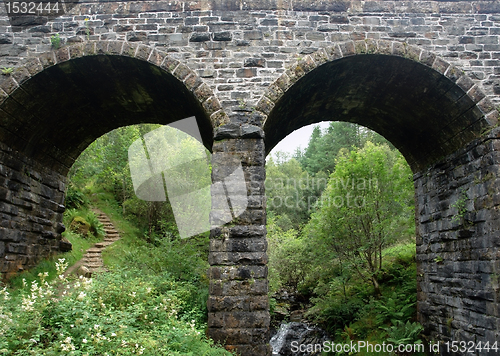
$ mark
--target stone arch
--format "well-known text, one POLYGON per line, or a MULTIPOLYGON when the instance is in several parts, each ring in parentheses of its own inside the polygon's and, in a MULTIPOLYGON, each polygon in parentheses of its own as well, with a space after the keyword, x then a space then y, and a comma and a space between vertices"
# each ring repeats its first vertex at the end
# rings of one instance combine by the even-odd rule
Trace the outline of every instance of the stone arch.
POLYGON ((264 128, 267 153, 286 135, 302 126, 321 121, 351 121, 373 129, 384 136, 400 150, 412 168, 415 194, 416 250, 417 272, 417 318, 424 325, 426 337, 434 342, 455 341, 493 343, 497 340, 500 314, 496 308, 498 301, 498 235, 500 231, 500 202, 496 197, 500 196, 500 130, 497 126, 498 112, 477 84, 460 70, 439 57, 423 49, 398 42, 380 41, 350 41, 317 52, 298 61, 271 85, 256 107, 265 116, 264 128), (457 204, 462 204, 460 212, 457 204))
POLYGON ((14 71, 0 86, 0 141, 12 148, 65 173, 82 150, 97 137, 121 125, 145 122, 161 123, 166 124, 193 115, 197 117, 205 146, 211 150, 214 128, 226 122, 227 118, 211 88, 190 68, 162 51, 146 45, 117 41, 89 41, 64 47, 28 60, 14 71), (90 121, 91 125, 80 125, 75 134, 87 137, 75 148, 73 132, 50 117, 57 117, 66 123, 74 119, 76 125, 86 120, 90 121), (48 151, 37 149, 42 140, 51 147, 48 151), (102 111, 109 118, 100 117, 97 111, 102 111), (71 103, 80 100, 76 107, 71 103), (115 100, 115 105, 106 103, 115 100), (92 99, 97 102, 94 109, 92 99), (146 92, 149 84, 151 93, 146 92), (49 143, 59 141, 55 146, 49 143), (77 113, 81 118, 75 120, 77 113), (89 100, 84 100, 86 94, 89 100))
POLYGON ((90 41, 61 48, 28 60, 8 77, 2 76, 0 88, 0 222, 0 273, 4 279, 35 265, 42 259, 61 249, 61 234, 65 228, 62 224, 67 173, 78 156, 89 144, 102 135, 118 127, 141 123, 167 124, 192 116, 196 117, 204 145, 211 150, 214 128, 224 123, 226 118, 219 101, 208 85, 189 68, 164 52, 145 45, 115 41, 90 41))
MULTIPOLYGON (((432 53, 419 47, 396 41, 376 40, 344 42, 328 48, 320 50, 297 61, 270 86, 257 105, 257 109, 266 116, 263 124, 266 135, 266 153, 270 151, 280 140, 293 131, 305 125, 324 120, 335 120, 356 122, 375 130, 387 137, 404 154, 414 171, 419 171, 477 137, 482 131, 497 124, 498 114, 491 102, 481 90, 478 85, 458 68, 432 53), (392 76, 390 84, 394 85, 397 80, 407 80, 416 74, 419 78, 412 83, 400 82, 396 89, 405 89, 401 95, 374 84, 361 100, 369 101, 369 94, 375 99, 375 94, 385 94, 384 98, 392 100, 392 109, 376 107, 364 112, 379 118, 397 115, 402 122, 404 115, 411 116, 411 110, 395 113, 396 101, 409 93, 414 95, 419 90, 429 91, 427 95, 421 95, 426 104, 432 103, 423 114, 414 118, 414 125, 410 125, 406 132, 395 132, 402 127, 403 123, 390 132, 390 122, 384 122, 356 117, 363 110, 357 110, 358 105, 368 110, 364 103, 357 102, 352 92, 354 85, 363 83, 362 74, 377 76, 374 80, 381 84, 384 75, 392 76), (340 93, 338 101, 344 100, 344 104, 327 104, 336 94, 332 88, 326 89, 332 92, 330 96, 318 93, 324 88, 304 89, 314 83, 320 83, 333 74, 341 76, 337 81, 328 81, 330 86, 341 86, 350 80, 356 83, 343 89, 352 91, 340 93), (454 104, 458 107, 446 117, 446 122, 441 118, 437 118, 439 129, 429 130, 432 124, 423 125, 426 116, 430 116, 433 109, 441 109, 435 114, 443 114, 444 108, 452 108, 454 104), (319 107, 308 113, 297 105, 308 104, 322 106, 323 114, 319 114, 319 107), (428 142, 437 141, 430 145, 424 143, 422 128, 428 129, 428 142), (325 115, 325 107, 331 108, 332 116, 325 115), (446 140, 436 141, 440 133, 444 135, 446 140), (410 150, 408 140, 412 140, 414 147, 410 150), (411 83, 422 86, 413 90, 411 83), (299 100, 301 88, 306 91, 299 100), (288 118, 284 121, 275 118, 284 116, 288 118), (402 75, 396 76, 397 71, 406 72, 402 75), (443 107, 440 99, 449 106, 443 107), (438 141, 443 151, 439 153, 438 141), (320 96, 323 103, 317 103, 320 96), (433 94, 441 96, 432 98, 433 94), (349 74, 352 78, 344 78, 349 74), (302 113, 306 118, 299 117, 302 113), (376 67, 386 67, 380 70, 376 67)), ((411 124, 412 119, 408 119, 404 124, 411 124)), ((401 106, 408 106, 409 102, 404 102, 401 106)), ((367 78, 367 85, 372 78, 367 78)))

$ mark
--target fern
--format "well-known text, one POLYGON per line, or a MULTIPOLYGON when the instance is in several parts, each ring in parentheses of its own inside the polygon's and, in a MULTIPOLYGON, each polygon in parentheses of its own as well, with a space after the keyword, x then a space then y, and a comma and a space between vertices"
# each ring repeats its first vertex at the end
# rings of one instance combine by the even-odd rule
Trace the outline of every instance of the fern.
POLYGON ((90 225, 90 230, 96 237, 99 236, 105 236, 105 233, 104 226, 98 219, 94 212, 90 211, 86 215, 85 219, 90 225))
POLYGON ((67 209, 64 213, 64 221, 67 226, 69 226, 76 216, 80 216, 80 212, 76 209, 67 209))
POLYGON ((423 326, 417 322, 412 323, 408 320, 405 325, 405 323, 399 320, 395 320, 393 326, 381 328, 386 331, 388 335, 387 341, 396 345, 403 344, 419 344, 423 342, 420 339, 420 335, 423 330, 423 326))

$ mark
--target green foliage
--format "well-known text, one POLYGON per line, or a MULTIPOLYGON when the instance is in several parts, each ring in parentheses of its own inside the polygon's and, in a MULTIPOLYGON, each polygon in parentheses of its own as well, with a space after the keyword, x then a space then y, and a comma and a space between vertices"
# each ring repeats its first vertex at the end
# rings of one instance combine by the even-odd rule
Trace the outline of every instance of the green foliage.
MULTIPOLYGON (((92 279, 81 278, 74 281, 63 279, 56 279, 49 283, 46 274, 40 273, 38 280, 27 283, 14 295, 6 288, 0 291, 0 313, 3 321, 0 325, 0 353, 7 355, 110 355, 231 355, 222 348, 215 348, 205 337, 203 331, 205 324, 193 317, 192 308, 187 301, 196 291, 191 285, 173 280, 166 275, 144 276, 132 268, 125 271, 121 270, 99 275, 92 279)), ((63 261, 59 261, 58 274, 65 267, 63 261)))
POLYGON ((204 276, 205 272, 208 267, 208 262, 204 260, 208 254, 208 237, 203 235, 186 239, 182 239, 171 236, 170 237, 164 236, 160 237, 155 235, 154 240, 136 239, 130 240, 122 239, 111 246, 104 252, 104 258, 111 258, 112 264, 123 268, 130 266, 146 273, 158 274, 159 273, 167 273, 177 280, 189 281, 193 282, 200 281, 200 278, 206 280, 204 276))
POLYGON ((408 296, 401 293, 393 292, 392 296, 387 297, 382 300, 375 300, 371 303, 371 307, 376 313, 377 323, 382 324, 390 321, 393 325, 397 321, 406 320, 410 319, 413 315, 415 311, 415 303, 413 294, 408 296))
POLYGON ((389 248, 383 251, 387 257, 380 278, 380 284, 383 294, 378 298, 374 298, 364 284, 354 271, 350 270, 344 273, 352 275, 345 293, 339 287, 338 278, 341 273, 340 269, 330 277, 324 274, 320 277, 324 281, 318 281, 318 286, 315 290, 316 296, 311 300, 313 305, 309 309, 307 313, 308 318, 321 325, 332 334, 336 342, 347 342, 354 340, 387 341, 387 328, 391 329, 393 333, 401 331, 399 326, 408 322, 416 328, 418 324, 413 323, 416 313, 416 280, 415 243, 411 243, 389 248), (408 251, 412 251, 412 258, 408 258, 408 251), (390 328, 397 325, 398 328, 390 328))
POLYGON ((70 184, 66 192, 65 202, 67 210, 68 209, 77 209, 81 208, 88 207, 89 203, 89 200, 83 192, 76 187, 74 185, 70 184))
MULTIPOLYGON (((131 220, 150 236, 156 233, 167 233, 178 234, 170 201, 160 202, 152 202, 140 200, 136 196, 133 185, 130 170, 128 151, 131 145, 150 131, 157 129, 159 125, 144 124, 124 127, 114 130, 94 141, 80 156, 71 169, 69 174, 70 182, 90 196, 98 194, 107 198, 117 203, 122 210, 122 214, 131 220)), ((202 199, 191 205, 183 205, 178 213, 188 215, 198 211, 207 211, 207 222, 210 201, 209 197, 210 173, 206 168, 206 161, 200 160, 189 161, 199 153, 199 143, 193 138, 178 130, 171 129, 166 131, 166 149, 168 153, 165 157, 165 164, 171 167, 175 167, 180 163, 190 161, 190 165, 184 165, 182 170, 176 170, 172 169, 168 171, 168 180, 178 185, 174 188, 178 190, 186 189, 188 182, 195 181, 198 187, 207 187, 206 192, 208 199, 202 199)))
POLYGON ((361 278, 373 285, 375 294, 380 294, 377 275, 382 268, 383 250, 398 239, 414 231, 413 210, 413 189, 411 181, 411 171, 401 155, 385 145, 376 145, 368 141, 362 149, 341 153, 337 160, 335 170, 331 175, 326 189, 321 198, 321 207, 312 217, 305 230, 306 234, 337 255, 339 262, 356 271, 361 278))
POLYGON ((285 231, 271 220, 268 226, 268 248, 270 276, 270 290, 273 292, 281 288, 285 288, 292 292, 298 289, 298 286, 303 283, 311 267, 305 243, 295 230, 291 229, 285 231))
POLYGON ((302 169, 298 161, 294 159, 285 160, 287 157, 278 153, 276 159, 270 158, 266 165, 266 184, 267 208, 269 216, 276 218, 276 222, 283 230, 287 230, 291 228, 299 229, 306 224, 320 197, 327 184, 327 176, 323 173, 319 173, 314 177, 302 169))
POLYGON ((84 21, 86 37, 87 40, 90 40, 90 35, 91 31, 90 30, 89 23, 90 19, 89 18, 85 18, 84 21))
POLYGON ((315 127, 311 137, 307 148, 302 152, 297 152, 296 157, 306 171, 313 176, 320 172, 325 172, 329 174, 333 172, 336 164, 335 160, 342 149, 352 150, 353 149, 362 148, 368 141, 379 144, 388 143, 383 137, 372 131, 356 124, 345 122, 331 122, 326 131, 322 132, 319 126, 315 127))
POLYGON ((67 231, 62 234, 72 245, 72 250, 68 252, 47 259, 42 261, 35 267, 20 274, 9 281, 9 285, 15 290, 21 288, 23 285, 23 279, 30 285, 34 281, 39 279, 39 273, 49 273, 45 280, 50 281, 57 277, 56 264, 58 259, 64 258, 69 267, 73 265, 82 258, 85 251, 93 245, 93 244, 103 240, 100 238, 82 238, 80 235, 67 231))
POLYGON ((103 224, 100 222, 97 216, 94 212, 90 211, 89 211, 86 216, 86 220, 90 225, 90 230, 94 236, 98 237, 99 236, 105 237, 105 232, 103 224))
MULTIPOLYGON (((127 355, 231 355, 226 350, 216 347, 204 336, 207 320, 208 279, 206 275, 208 247, 208 237, 203 235, 187 239, 180 239, 171 234, 167 235, 154 234, 145 239, 138 237, 139 231, 121 217, 121 208, 109 200, 96 202, 99 208, 105 212, 121 232, 122 238, 104 251, 103 258, 110 272, 98 275, 92 279, 58 280, 53 261, 47 261, 47 265, 52 264, 53 276, 42 275, 17 285, 17 289, 9 289, 9 302, 0 305, 0 315, 8 316, 7 332, 0 331, 0 353, 20 355, 28 354, 45 355, 104 355, 108 354, 127 355)), ((66 231, 66 236, 81 255, 88 245, 79 245, 88 241, 66 231)), ((65 220, 81 215, 87 216, 87 211, 70 209, 65 214, 65 220)), ((108 197, 99 195, 92 198, 108 197)))
POLYGON ((11 74, 12 73, 13 73, 14 68, 10 67, 4 67, 1 69, 2 75, 3 75, 7 76, 11 74))
POLYGON ((82 216, 83 214, 81 211, 75 208, 70 208, 65 210, 63 217, 63 221, 66 226, 69 226, 74 219, 75 217, 82 216))
POLYGON ((424 329, 422 325, 416 322, 412 322, 408 321, 405 323, 399 320, 396 320, 393 326, 383 328, 387 333, 388 336, 387 341, 396 345, 405 344, 403 345, 416 344, 421 344, 420 335, 424 329))
POLYGON ((466 190, 461 190, 460 196, 458 198, 452 205, 451 203, 451 207, 455 208, 457 211, 456 215, 453 216, 452 221, 454 222, 461 223, 465 225, 464 217, 467 212, 467 203, 469 199, 467 195, 467 194, 466 190))
POLYGON ((191 294, 186 300, 193 315, 198 320, 205 322, 207 313, 206 304, 208 297, 208 278, 206 272, 209 266, 207 261, 208 249, 208 234, 185 239, 181 239, 172 234, 154 234, 145 238, 139 238, 140 234, 137 229, 124 219, 117 207, 106 205, 100 202, 98 207, 111 218, 115 227, 121 231, 121 239, 110 246, 103 252, 103 259, 108 268, 117 268, 121 270, 133 269, 140 276, 153 276, 160 275, 167 276, 171 279, 191 286, 196 292, 191 294))
POLYGON ((390 328, 390 337, 397 341, 399 331, 405 337, 418 335, 419 324, 414 323, 416 312, 416 249, 413 237, 415 233, 412 173, 401 154, 379 135, 353 124, 345 123, 332 123, 324 133, 316 127, 305 152, 298 151, 292 159, 280 153, 267 161, 266 193, 268 201, 268 244, 270 292, 285 289, 297 293, 302 298, 309 298, 310 304, 306 313, 307 318, 322 326, 332 334, 337 342, 346 342, 350 340, 387 341, 388 333, 384 328, 390 328), (272 203, 278 197, 288 197, 290 208, 272 203), (324 178, 327 184, 320 187, 305 182, 324 178), (302 186, 298 189, 296 183, 302 180, 302 186), (309 199, 315 204, 303 205, 309 199), (403 323, 407 331, 401 331, 403 323))
POLYGON ((87 238, 98 237, 105 237, 105 232, 103 224, 99 220, 94 212, 85 208, 80 209, 69 209, 65 211, 64 218, 64 222, 66 226, 68 226, 70 231, 80 233, 83 231, 78 227, 85 226, 84 231, 89 231, 81 237, 89 237, 87 238))
POLYGON ((51 36, 51 39, 50 37, 52 47, 57 50, 58 49, 61 47, 61 39, 59 33, 55 33, 57 34, 51 36))

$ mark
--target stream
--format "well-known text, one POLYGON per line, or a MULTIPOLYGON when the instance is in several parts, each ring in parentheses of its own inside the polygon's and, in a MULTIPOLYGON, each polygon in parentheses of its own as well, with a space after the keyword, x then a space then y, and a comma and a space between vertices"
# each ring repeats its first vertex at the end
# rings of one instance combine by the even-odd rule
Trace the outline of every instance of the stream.
POLYGON ((298 350, 298 345, 313 345, 322 344, 329 339, 327 333, 318 327, 301 322, 291 322, 287 323, 282 323, 274 336, 270 339, 270 344, 272 348, 272 356, 304 356, 321 355, 321 352, 307 352, 305 346, 303 347, 304 351, 298 350))

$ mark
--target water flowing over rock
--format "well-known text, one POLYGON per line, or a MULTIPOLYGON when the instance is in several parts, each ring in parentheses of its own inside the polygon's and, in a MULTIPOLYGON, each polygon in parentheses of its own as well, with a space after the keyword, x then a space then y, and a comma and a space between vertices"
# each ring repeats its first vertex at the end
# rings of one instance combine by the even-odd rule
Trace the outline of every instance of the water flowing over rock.
MULTIPOLYGON (((271 338, 270 343, 272 350, 272 356, 306 356, 321 355, 321 352, 297 351, 297 347, 300 345, 315 345, 322 344, 326 341, 330 340, 326 332, 316 326, 305 324, 307 323, 293 322, 285 324, 281 324, 279 329, 275 335, 271 338), (293 345, 295 347, 293 350, 298 352, 292 352, 292 347, 293 345)), ((302 349, 305 350, 306 346, 302 349)))

